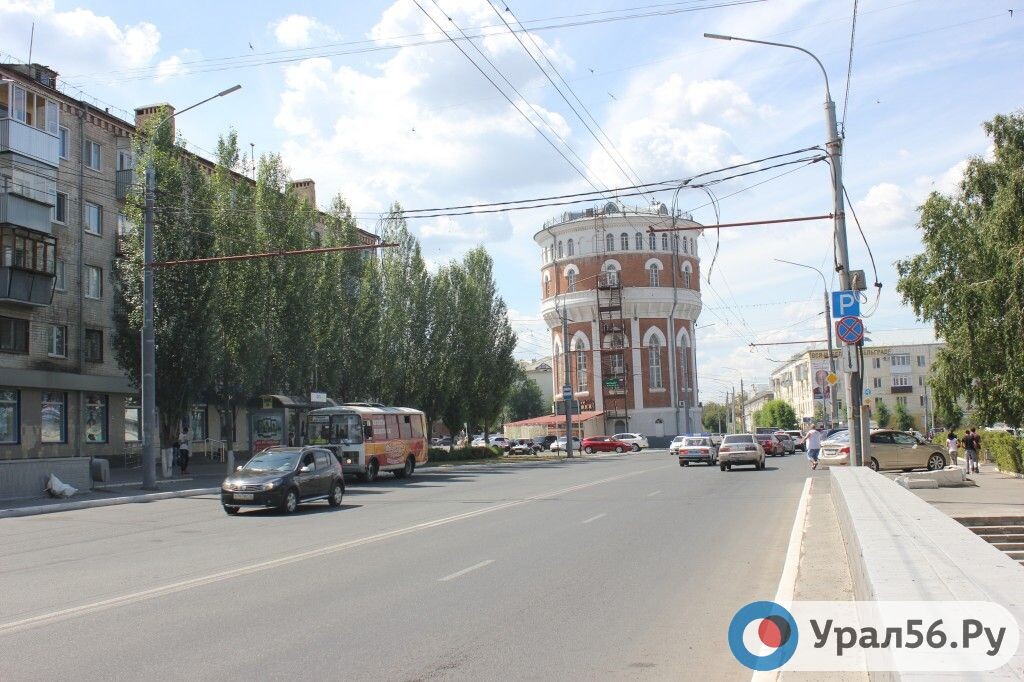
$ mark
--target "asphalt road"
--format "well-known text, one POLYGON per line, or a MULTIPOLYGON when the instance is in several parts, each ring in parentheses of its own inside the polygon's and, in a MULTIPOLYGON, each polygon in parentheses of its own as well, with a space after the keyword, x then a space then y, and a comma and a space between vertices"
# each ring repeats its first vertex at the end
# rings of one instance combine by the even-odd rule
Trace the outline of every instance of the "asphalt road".
POLYGON ((188 498, 0 520, 0 680, 105 679, 251 679, 441 680, 750 679, 750 673, 731 658, 725 635, 729 620, 741 605, 775 596, 800 492, 808 472, 802 455, 768 459, 768 470, 680 467, 663 450, 575 461, 430 469, 402 482, 385 476, 375 484, 350 484, 341 510, 318 503, 287 517, 260 510, 228 518, 215 497, 188 498))

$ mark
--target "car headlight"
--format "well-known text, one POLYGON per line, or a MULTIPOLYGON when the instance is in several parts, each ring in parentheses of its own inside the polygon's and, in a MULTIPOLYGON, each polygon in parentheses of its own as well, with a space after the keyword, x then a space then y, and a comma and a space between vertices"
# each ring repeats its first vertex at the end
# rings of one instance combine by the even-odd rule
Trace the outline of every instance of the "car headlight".
POLYGON ((268 491, 272 490, 277 486, 281 484, 281 479, 276 479, 263 484, 262 488, 264 491, 268 491))
POLYGON ((234 485, 233 483, 229 481, 225 481, 222 485, 222 489, 226 491, 233 491, 234 489, 234 485))

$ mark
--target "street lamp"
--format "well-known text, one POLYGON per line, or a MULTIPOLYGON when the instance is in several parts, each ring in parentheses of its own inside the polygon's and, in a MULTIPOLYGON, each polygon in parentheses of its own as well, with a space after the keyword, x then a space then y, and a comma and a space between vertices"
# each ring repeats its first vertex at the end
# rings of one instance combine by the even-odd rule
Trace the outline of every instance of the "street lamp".
MULTIPOLYGON (((822 280, 824 291, 824 307, 830 372, 835 375, 836 369, 833 345, 831 315, 828 286, 827 281, 822 271, 816 267, 783 259, 775 258, 775 261, 812 270, 818 273, 822 280)), ((833 387, 830 387, 831 401, 831 422, 836 422, 838 417, 837 395, 833 387)), ((822 395, 823 417, 825 412, 824 386, 822 389, 822 395)))
MULTIPOLYGON (((799 51, 811 57, 821 70, 825 83, 825 109, 828 139, 826 147, 832 175, 833 211, 835 217, 834 244, 838 262, 837 267, 842 290, 851 290, 851 283, 846 226, 842 172, 842 141, 838 132, 835 113, 835 104, 831 97, 827 72, 822 63, 813 53, 795 45, 704 32, 704 37, 719 40, 744 42, 790 49, 799 51)), ((862 465, 863 444, 861 437, 860 391, 853 388, 860 386, 860 371, 850 372, 846 387, 851 435, 851 459, 855 465, 862 465)))
MULTIPOLYGON (((159 445, 159 433, 156 403, 154 310, 154 289, 152 264, 154 259, 153 228, 155 208, 156 173, 154 164, 150 153, 145 171, 144 250, 144 277, 143 298, 144 312, 142 336, 142 396, 143 418, 143 489, 156 490, 156 464, 159 445)), ((153 130, 149 145, 161 127, 179 114, 186 112, 214 99, 228 95, 240 89, 241 85, 237 84, 214 95, 170 115, 159 122, 153 130)))

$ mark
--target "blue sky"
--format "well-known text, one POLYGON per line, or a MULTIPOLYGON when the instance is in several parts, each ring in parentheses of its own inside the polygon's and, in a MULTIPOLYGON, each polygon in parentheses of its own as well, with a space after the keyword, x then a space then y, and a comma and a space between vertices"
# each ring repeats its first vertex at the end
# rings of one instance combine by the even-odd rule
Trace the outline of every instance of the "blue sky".
MULTIPOLYGON (((377 213, 395 199, 412 208, 514 199, 586 190, 591 188, 446 40, 410 47, 413 40, 444 38, 411 0, 385 2, 199 3, 47 2, 0 0, 0 51, 24 61, 32 22, 37 26, 33 60, 49 64, 88 95, 125 110, 161 100, 182 107, 237 82, 243 90, 181 117, 177 126, 191 144, 213 150, 218 134, 234 127, 244 147, 281 152, 295 177, 315 178, 321 204, 340 191, 371 230, 377 213)), ((707 8, 729 0, 666 3, 634 0, 547 3, 523 0, 500 3, 528 25, 612 19, 626 13, 673 12, 657 16, 535 31, 532 35, 643 181, 665 180, 825 142, 822 76, 810 59, 794 51, 706 40, 705 31, 800 44, 822 58, 842 117, 853 1, 792 0, 707 8)), ((912 313, 899 303, 893 261, 919 250, 915 209, 930 191, 954 189, 966 158, 989 150, 981 121, 1021 108, 1024 91, 1024 6, 994 1, 867 0, 860 2, 845 127, 845 182, 877 262, 883 293, 867 327, 882 336, 920 338, 912 313)), ((821 285, 817 274, 774 262, 779 257, 820 267, 830 276, 830 223, 822 222, 722 230, 719 256, 704 291, 697 350, 703 400, 719 400, 728 384, 765 380, 775 360, 787 358, 799 345, 751 350, 750 342, 822 338, 821 285)), ((539 316, 539 252, 531 236, 557 209, 414 221, 428 260, 435 266, 482 242, 494 254, 498 282, 519 331, 521 357, 545 355, 549 343, 539 316)), ((608 188, 628 183, 514 39, 493 29, 476 43, 588 166, 591 182, 608 188)), ((817 164, 747 190, 760 176, 719 186, 722 222, 823 214, 832 207, 827 168, 817 164)), ((449 16, 462 28, 501 25, 487 0, 440 0, 444 17, 430 0, 420 0, 445 26, 449 16)), ((679 205, 705 224, 716 220, 704 194, 682 193, 679 205)), ((850 220, 851 264, 870 271, 866 250, 850 220)), ((714 246, 713 231, 700 242, 706 274, 714 246)))

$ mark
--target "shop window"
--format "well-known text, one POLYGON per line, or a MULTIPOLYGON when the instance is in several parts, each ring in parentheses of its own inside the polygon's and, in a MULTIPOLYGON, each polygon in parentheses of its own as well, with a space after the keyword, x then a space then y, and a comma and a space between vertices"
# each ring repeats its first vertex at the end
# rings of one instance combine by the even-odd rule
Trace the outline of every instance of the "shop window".
POLYGON ((86 394, 85 420, 85 442, 90 443, 106 443, 108 439, 108 396, 99 394, 86 394))

